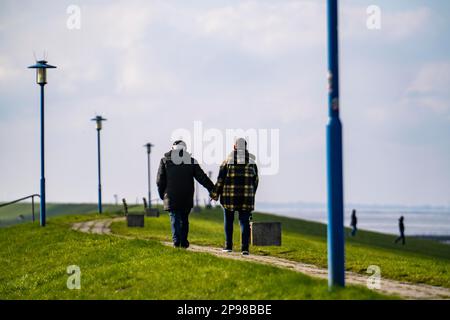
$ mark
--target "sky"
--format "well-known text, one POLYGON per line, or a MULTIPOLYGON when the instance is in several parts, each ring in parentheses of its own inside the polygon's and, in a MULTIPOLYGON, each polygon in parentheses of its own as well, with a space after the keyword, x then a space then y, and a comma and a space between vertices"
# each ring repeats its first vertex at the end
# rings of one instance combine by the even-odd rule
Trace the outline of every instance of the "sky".
MULTIPOLYGON (((151 142, 155 145, 151 156, 152 194, 156 197, 156 172, 161 156, 170 149, 172 140, 190 134, 192 140, 200 126, 203 146, 187 144, 195 157, 202 158, 209 138, 221 136, 215 158, 223 158, 232 148, 231 142, 223 139, 228 129, 257 132, 256 140, 248 145, 261 162, 262 172, 256 202, 326 202, 326 126, 328 121, 327 88, 326 1, 309 0, 175 1, 10 1, 0 0, 0 202, 39 192, 40 163, 39 142, 39 91, 34 72, 26 67, 44 57, 59 68, 50 70, 46 87, 46 164, 47 202, 95 202, 97 198, 97 161, 95 124, 89 120, 99 113, 107 119, 102 130, 102 180, 104 202, 114 202, 114 193, 132 202, 147 195, 147 181, 145 143, 151 142), (79 20, 74 18, 73 4, 79 9, 79 20)), ((421 1, 406 0, 382 1, 340 0, 340 44, 341 118, 343 125, 344 163, 344 196, 347 203, 450 206, 450 2, 445 0, 421 1), (380 29, 367 28, 367 20, 371 17, 366 8, 375 4, 380 10, 380 29)), ((215 178, 220 163, 200 162, 205 171, 212 170, 215 178)), ((201 198, 208 197, 203 189, 201 198)))

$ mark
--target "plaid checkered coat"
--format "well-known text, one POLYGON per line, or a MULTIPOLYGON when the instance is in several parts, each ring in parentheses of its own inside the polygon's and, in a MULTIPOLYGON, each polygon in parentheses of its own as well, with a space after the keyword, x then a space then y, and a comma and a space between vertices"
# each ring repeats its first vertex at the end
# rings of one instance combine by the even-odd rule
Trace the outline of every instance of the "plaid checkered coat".
POLYGON ((220 196, 220 204, 226 209, 232 211, 253 211, 254 209, 255 194, 258 186, 258 170, 255 161, 255 156, 247 152, 233 151, 221 165, 217 181, 213 190, 212 195, 213 197, 220 196))

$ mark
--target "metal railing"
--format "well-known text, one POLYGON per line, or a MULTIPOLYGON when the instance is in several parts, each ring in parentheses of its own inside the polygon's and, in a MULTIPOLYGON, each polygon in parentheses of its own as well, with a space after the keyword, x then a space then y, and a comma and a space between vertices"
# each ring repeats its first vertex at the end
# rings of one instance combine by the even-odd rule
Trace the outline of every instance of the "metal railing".
POLYGON ((40 195, 38 194, 33 194, 28 196, 9 202, 0 204, 0 207, 3 207, 17 203, 21 201, 23 201, 30 198, 32 199, 32 220, 34 223, 35 219, 34 201, 35 196, 40 198, 40 195))

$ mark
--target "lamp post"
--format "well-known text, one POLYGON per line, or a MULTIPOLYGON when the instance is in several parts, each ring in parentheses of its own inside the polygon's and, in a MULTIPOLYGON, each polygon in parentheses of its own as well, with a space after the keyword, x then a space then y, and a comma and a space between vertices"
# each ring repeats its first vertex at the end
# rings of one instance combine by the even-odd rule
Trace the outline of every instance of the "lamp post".
POLYGON ((328 273, 329 287, 345 285, 344 231, 343 220, 343 183, 342 160, 342 127, 339 115, 339 72, 338 49, 339 45, 338 41, 338 0, 327 0, 328 20, 328 70, 329 93, 328 97, 329 111, 329 122, 327 126, 327 171, 328 181, 327 185, 328 201, 328 230, 327 234, 328 248, 328 273))
POLYGON ((46 60, 35 61, 37 63, 27 68, 36 69, 36 81, 39 86, 40 84, 41 103, 40 101, 41 124, 41 168, 40 191, 40 225, 45 227, 46 223, 46 201, 45 178, 45 154, 44 123, 44 87, 47 82, 46 69, 51 68, 56 68, 56 66, 48 65, 46 60))
POLYGON ((146 147, 147 151, 147 158, 148 176, 148 207, 150 210, 152 206, 151 193, 151 178, 150 161, 150 157, 151 149, 154 145, 150 143, 148 143, 143 146, 146 147))
POLYGON ((106 119, 101 116, 98 115, 94 118, 90 120, 92 121, 96 121, 97 137, 97 141, 98 161, 98 211, 100 215, 102 212, 102 196, 101 177, 101 158, 100 145, 101 147, 100 138, 100 132, 102 128, 102 121, 106 121, 108 119, 106 119))

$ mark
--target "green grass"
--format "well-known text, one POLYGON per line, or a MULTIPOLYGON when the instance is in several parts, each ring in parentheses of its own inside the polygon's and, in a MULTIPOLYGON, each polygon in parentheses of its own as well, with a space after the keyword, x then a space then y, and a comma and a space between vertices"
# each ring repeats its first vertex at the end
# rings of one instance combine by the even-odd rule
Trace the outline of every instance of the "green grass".
MULTIPOLYGON (((386 297, 364 288, 354 286, 329 292, 326 281, 311 278, 292 271, 254 263, 220 258, 207 254, 190 252, 161 245, 159 241, 149 240, 129 240, 113 236, 86 234, 70 230, 71 223, 79 221, 100 218, 96 213, 83 215, 61 216, 48 219, 48 225, 44 228, 39 227, 37 223, 25 223, 0 229, 0 299, 378 299, 386 297), (78 265, 81 269, 81 290, 69 290, 66 286, 67 277, 66 268, 70 265, 78 265)), ((220 228, 220 224, 212 214, 203 219, 202 216, 194 216, 191 235, 193 240, 203 244, 220 242, 220 232, 215 232, 220 228)), ((151 235, 156 238, 168 239, 168 218, 161 218, 146 219, 147 226, 144 230, 130 229, 130 233, 137 233, 142 236, 151 235)), ((124 233, 123 224, 115 224, 115 229, 124 233)))
MULTIPOLYGON (((359 230, 356 237, 346 237, 346 269, 358 273, 366 274, 368 266, 375 265, 381 267, 381 277, 416 283, 422 283, 450 288, 450 246, 430 240, 407 238, 406 246, 397 245, 393 243, 395 236, 359 230)), ((253 221, 278 221, 282 223, 282 247, 251 247, 251 253, 262 255, 271 255, 301 262, 314 264, 321 267, 327 268, 326 226, 319 223, 259 213, 254 213, 253 221)), ((190 223, 190 243, 220 247, 224 245, 223 215, 221 209, 214 209, 191 214, 190 223)), ((140 238, 170 241, 170 228, 168 215, 164 214, 159 218, 145 218, 145 228, 127 228, 124 222, 117 222, 112 225, 113 232, 125 235, 130 235, 140 238)), ((234 242, 235 249, 239 251, 239 226, 236 217, 235 222, 234 242)))
MULTIPOLYGON (((32 206, 31 202, 22 202, 2 207, 0 207, 0 227, 6 226, 23 222, 27 222, 32 220, 32 206), (25 219, 18 219, 20 215, 25 219)), ((54 203, 47 203, 46 207, 47 211, 46 213, 48 218, 50 218, 61 215, 88 213, 95 212, 97 209, 97 205, 92 203, 78 204, 54 203)), ((112 212, 120 210, 120 206, 111 205, 105 204, 102 209, 112 212)), ((34 206, 36 222, 39 220, 39 202, 37 201, 34 206)))

